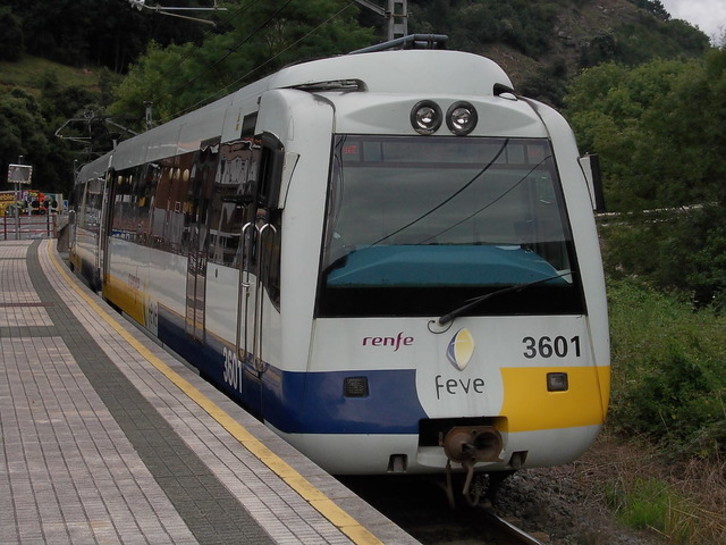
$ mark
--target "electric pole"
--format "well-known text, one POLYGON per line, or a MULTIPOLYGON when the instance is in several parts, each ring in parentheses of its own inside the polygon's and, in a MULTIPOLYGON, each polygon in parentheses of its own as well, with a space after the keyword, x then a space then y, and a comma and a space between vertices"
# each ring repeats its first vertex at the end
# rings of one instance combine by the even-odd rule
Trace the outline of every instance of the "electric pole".
POLYGON ((390 41, 408 35, 407 22, 407 0, 387 0, 387 7, 384 8, 368 0, 354 0, 360 5, 375 12, 388 19, 387 39, 390 41))

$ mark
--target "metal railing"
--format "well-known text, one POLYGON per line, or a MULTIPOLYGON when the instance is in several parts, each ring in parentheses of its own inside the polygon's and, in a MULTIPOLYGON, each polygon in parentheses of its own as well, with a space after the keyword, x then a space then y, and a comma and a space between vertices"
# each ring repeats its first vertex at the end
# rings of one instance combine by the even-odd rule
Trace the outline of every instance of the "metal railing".
POLYGON ((47 214, 45 215, 36 215, 4 216, 0 217, 0 240, 19 240, 39 238, 56 238, 57 234, 58 218, 57 214, 47 214))

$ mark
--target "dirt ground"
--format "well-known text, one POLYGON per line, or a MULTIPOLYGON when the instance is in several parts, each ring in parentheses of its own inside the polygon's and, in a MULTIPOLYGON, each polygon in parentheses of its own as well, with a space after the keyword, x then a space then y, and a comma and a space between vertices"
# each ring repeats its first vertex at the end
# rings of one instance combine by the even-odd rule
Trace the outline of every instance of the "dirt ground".
POLYGON ((595 444, 578 461, 561 467, 529 470, 516 473, 503 483, 496 498, 495 510, 545 543, 552 545, 662 545, 671 543, 666 537, 653 529, 638 531, 629 528, 619 522, 607 504, 606 490, 637 476, 650 477, 672 482, 672 469, 646 448, 633 443, 626 444, 603 434, 595 444))

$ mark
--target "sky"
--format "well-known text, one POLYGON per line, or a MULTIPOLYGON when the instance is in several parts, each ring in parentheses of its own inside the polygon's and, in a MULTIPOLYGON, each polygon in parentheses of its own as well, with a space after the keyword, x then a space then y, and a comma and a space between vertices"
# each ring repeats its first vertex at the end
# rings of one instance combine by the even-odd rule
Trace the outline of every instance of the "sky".
POLYGON ((674 19, 682 19, 696 26, 708 36, 713 39, 714 36, 718 39, 726 28, 726 0, 661 0, 661 3, 674 19))

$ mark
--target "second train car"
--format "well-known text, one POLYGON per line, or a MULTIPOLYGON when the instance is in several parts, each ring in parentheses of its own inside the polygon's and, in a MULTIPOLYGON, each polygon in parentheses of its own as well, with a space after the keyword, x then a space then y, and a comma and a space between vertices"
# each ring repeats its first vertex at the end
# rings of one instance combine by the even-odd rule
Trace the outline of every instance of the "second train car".
POLYGON ((609 346, 605 290, 588 169, 579 156, 573 133, 563 117, 546 105, 517 95, 502 68, 479 55, 441 49, 403 49, 365 52, 293 65, 200 109, 118 144, 114 151, 81 168, 75 187, 76 214, 71 245, 71 263, 114 305, 199 369, 202 374, 332 474, 433 473, 452 468, 490 472, 567 463, 591 445, 605 419, 609 393, 609 346))

